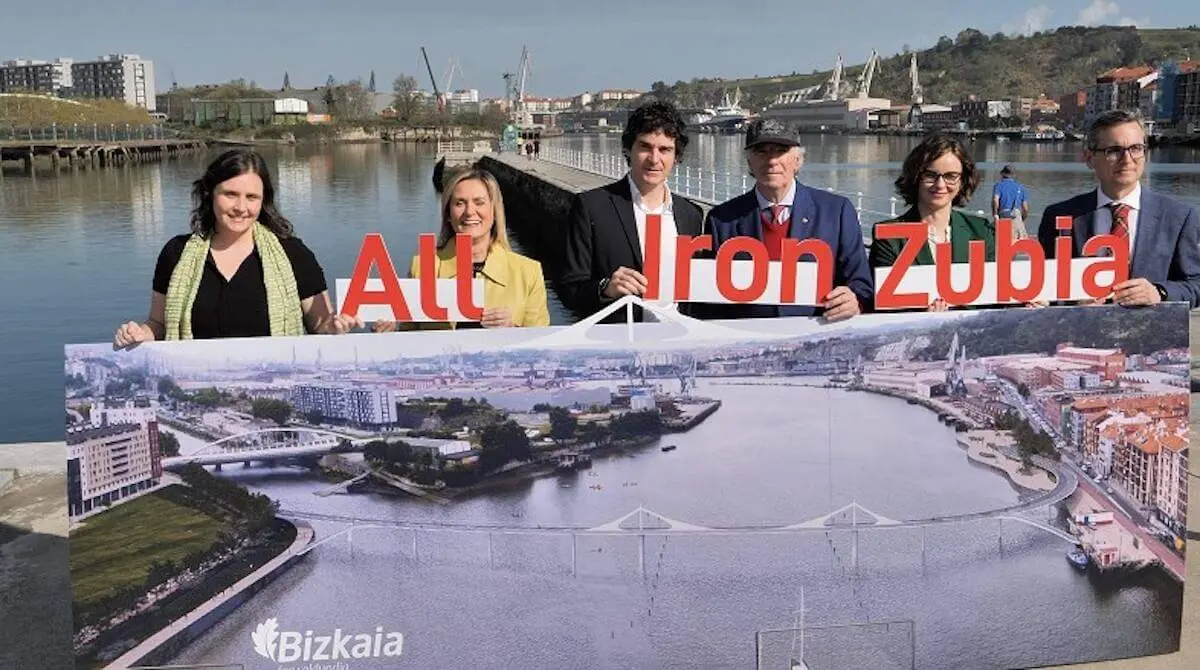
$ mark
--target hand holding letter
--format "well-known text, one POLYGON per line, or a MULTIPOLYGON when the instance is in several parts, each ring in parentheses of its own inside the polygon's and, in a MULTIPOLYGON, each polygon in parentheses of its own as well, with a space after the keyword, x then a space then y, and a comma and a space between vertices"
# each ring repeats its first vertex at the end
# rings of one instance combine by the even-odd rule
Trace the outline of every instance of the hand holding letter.
POLYGON ((642 295, 647 289, 649 283, 643 274, 635 270, 623 266, 617 268, 613 273, 604 289, 603 294, 607 299, 616 299, 626 295, 642 295))
POLYGON ((487 328, 511 327, 514 325, 511 319, 511 310, 507 307, 488 307, 483 310, 481 322, 482 327, 487 328))
POLYGON ((844 320, 859 314, 861 310, 857 295, 847 286, 840 286, 833 289, 826 297, 822 304, 825 319, 832 322, 844 320))
POLYGON ((1150 283, 1147 279, 1139 277, 1122 282, 1113 286, 1113 297, 1115 302, 1123 306, 1144 306, 1153 305, 1161 302, 1161 298, 1156 287, 1150 283))

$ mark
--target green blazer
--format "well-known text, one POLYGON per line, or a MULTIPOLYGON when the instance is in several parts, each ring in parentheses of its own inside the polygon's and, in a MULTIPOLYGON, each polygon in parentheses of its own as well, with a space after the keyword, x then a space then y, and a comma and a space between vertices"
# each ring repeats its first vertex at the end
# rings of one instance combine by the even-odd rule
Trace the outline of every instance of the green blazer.
MULTIPOLYGON (((991 262, 995 260, 996 237, 994 224, 985 218, 953 210, 950 219, 950 236, 952 263, 966 263, 969 259, 967 242, 981 240, 985 243, 985 261, 991 262)), ((881 240, 876 237, 873 228, 872 241, 869 254, 869 263, 871 267, 888 267, 894 264, 907 240, 898 238, 881 240)), ((896 218, 879 222, 875 226, 889 223, 920 222, 920 214, 915 206, 896 218)), ((915 265, 933 265, 934 258, 929 246, 926 242, 921 246, 915 265)))

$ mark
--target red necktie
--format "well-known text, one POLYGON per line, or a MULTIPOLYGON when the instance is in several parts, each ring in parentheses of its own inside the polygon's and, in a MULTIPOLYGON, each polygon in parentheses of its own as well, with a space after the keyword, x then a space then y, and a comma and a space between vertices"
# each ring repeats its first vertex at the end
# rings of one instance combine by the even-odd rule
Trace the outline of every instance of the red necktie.
POLYGON ((1129 235, 1129 215, 1132 209, 1130 205, 1120 202, 1113 201, 1108 204, 1112 213, 1112 225, 1111 234, 1115 235, 1123 239, 1128 239, 1129 235))
POLYGON ((770 260, 779 260, 781 256, 781 249, 783 240, 787 235, 788 228, 787 224, 789 217, 787 213, 787 206, 781 205, 772 205, 769 210, 764 209, 761 216, 763 223, 763 241, 768 250, 770 260))

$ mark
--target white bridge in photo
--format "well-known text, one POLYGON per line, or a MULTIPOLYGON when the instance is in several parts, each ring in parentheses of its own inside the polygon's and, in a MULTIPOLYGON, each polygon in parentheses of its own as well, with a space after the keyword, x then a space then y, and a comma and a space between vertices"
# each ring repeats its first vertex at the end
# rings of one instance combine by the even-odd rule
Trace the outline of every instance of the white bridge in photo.
POLYGON ((189 455, 163 458, 162 467, 169 470, 193 463, 201 465, 220 465, 229 463, 259 461, 273 461, 304 457, 317 457, 332 453, 360 451, 371 439, 353 439, 341 434, 317 428, 297 427, 281 427, 261 429, 229 436, 207 443, 199 450, 189 455))

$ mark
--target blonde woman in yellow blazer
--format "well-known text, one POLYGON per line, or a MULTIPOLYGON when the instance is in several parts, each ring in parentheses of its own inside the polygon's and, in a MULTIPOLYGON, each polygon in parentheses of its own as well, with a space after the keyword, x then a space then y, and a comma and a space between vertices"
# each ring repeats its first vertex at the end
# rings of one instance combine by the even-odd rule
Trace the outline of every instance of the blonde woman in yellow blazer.
MULTIPOLYGON (((487 328, 498 327, 542 327, 550 325, 546 289, 540 263, 515 252, 510 248, 507 237, 503 202, 500 187, 491 173, 473 166, 447 175, 442 197, 442 225, 439 233, 437 272, 438 278, 454 278, 457 273, 455 235, 468 233, 472 239, 472 257, 475 275, 484 279, 484 308, 480 326, 487 328)), ((397 327, 407 329, 442 329, 468 326, 462 324, 439 322, 424 322, 405 324, 377 322, 375 331, 393 330, 397 327)), ((419 257, 413 257, 409 277, 419 277, 419 257)))

